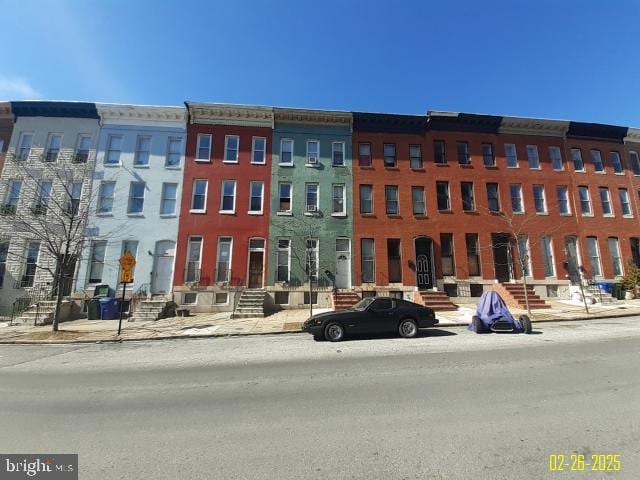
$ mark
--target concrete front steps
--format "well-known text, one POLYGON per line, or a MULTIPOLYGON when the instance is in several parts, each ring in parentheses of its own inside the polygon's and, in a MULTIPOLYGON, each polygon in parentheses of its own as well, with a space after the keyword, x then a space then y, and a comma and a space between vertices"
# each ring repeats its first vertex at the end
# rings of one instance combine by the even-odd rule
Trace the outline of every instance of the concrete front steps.
POLYGON ((416 291, 414 294, 414 302, 430 308, 437 312, 438 311, 454 311, 459 308, 453 303, 445 292, 437 291, 416 291))
POLYGON ((27 325, 44 324, 51 324, 53 321, 53 317, 55 310, 56 300, 43 300, 38 302, 38 305, 32 305, 19 316, 13 319, 13 322, 19 324, 27 325))
POLYGON ((606 305, 615 304, 619 301, 611 295, 596 285, 589 285, 583 288, 583 289, 587 297, 589 295, 595 299, 596 303, 600 303, 602 305, 606 305))
MULTIPOLYGON (((526 309, 525 294, 524 286, 522 284, 508 283, 499 283, 494 286, 494 290, 498 292, 505 302, 508 307, 526 309)), ((540 309, 551 308, 551 305, 548 304, 536 294, 532 286, 527 285, 527 298, 530 309, 540 309)))
POLYGON ((130 322, 143 321, 154 321, 164 317, 165 310, 168 302, 165 298, 153 298, 150 300, 144 300, 139 303, 129 320, 130 322))
POLYGON ((360 297, 353 291, 334 291, 331 296, 332 302, 332 306, 334 310, 345 310, 350 308, 358 302, 360 301, 360 297))
POLYGON ((264 309, 267 292, 263 289, 246 289, 242 291, 234 312, 231 317, 234 318, 248 318, 263 317, 265 316, 264 309))

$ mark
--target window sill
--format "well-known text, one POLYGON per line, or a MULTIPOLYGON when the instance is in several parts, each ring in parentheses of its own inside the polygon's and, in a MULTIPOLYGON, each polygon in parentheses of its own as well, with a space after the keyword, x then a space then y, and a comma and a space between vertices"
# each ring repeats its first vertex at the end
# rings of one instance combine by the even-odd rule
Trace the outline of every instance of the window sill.
POLYGON ((304 212, 304 216, 314 217, 318 217, 319 216, 319 212, 304 212))
POLYGON ((606 171, 594 171, 595 174, 603 175, 606 174, 606 171))
POLYGON ((624 176, 624 172, 616 172, 613 174, 620 176, 624 176))
POLYGON ((500 168, 496 165, 485 165, 485 168, 491 170, 497 170, 500 168))
POLYGON ((527 212, 523 211, 515 211, 511 213, 513 213, 514 214, 519 215, 523 215, 527 212))
POLYGON ((233 211, 225 211, 221 210, 220 209, 219 214, 230 215, 235 215, 235 210, 233 211))
POLYGON ((190 208, 189 213, 196 214, 206 214, 206 210, 195 209, 191 209, 190 208))
POLYGON ((142 213, 127 213, 127 216, 130 217, 139 218, 143 218, 144 216, 144 214, 142 213))
POLYGON ((632 215, 623 215, 623 218, 627 218, 628 219, 634 218, 634 216, 632 215))
POLYGON ((276 215, 281 216, 293 216, 293 213, 290 211, 286 212, 284 211, 280 212, 280 211, 276 213, 276 215))
POLYGON ((421 167, 419 168, 411 168, 411 171, 416 172, 426 172, 425 168, 421 167))
POLYGON ((160 214, 160 218, 175 218, 178 216, 174 213, 170 214, 160 214))
POLYGON ((179 165, 165 165, 165 169, 168 170, 181 170, 181 166, 179 165))
POLYGON ((112 217, 115 215, 112 213, 108 213, 104 212, 106 213, 97 213, 95 214, 98 218, 99 217, 105 218, 112 217))
POLYGON ((586 214, 588 213, 583 213, 582 216, 585 217, 594 217, 594 214, 592 213, 586 214))
POLYGON ((562 169, 553 169, 554 172, 563 172, 566 170, 562 169))
POLYGON ((347 217, 347 214, 345 213, 332 213, 331 215, 332 217, 345 218, 347 217))
POLYGON ((247 214, 249 215, 258 216, 263 215, 263 211, 248 211, 247 214))
POLYGON ((473 165, 470 163, 466 164, 462 164, 458 163, 459 167, 464 168, 473 168, 473 165))
POLYGON ((530 167, 529 170, 533 170, 540 171, 543 169, 540 167, 530 167))
POLYGON ((427 214, 416 214, 414 213, 413 215, 415 220, 423 220, 428 218, 427 214))
POLYGON ((332 167, 337 168, 346 168, 346 165, 344 164, 332 164, 332 167))
POLYGON ((358 165, 360 169, 365 170, 374 170, 376 169, 372 166, 366 166, 358 165))
POLYGON ((469 214, 476 215, 479 213, 475 210, 463 210, 464 215, 465 214, 469 214))
POLYGON ((442 214, 451 214, 454 212, 451 209, 441 210, 439 208, 438 212, 442 214))
POLYGON ((313 164, 305 163, 305 167, 310 168, 319 168, 321 164, 319 162, 315 164, 313 164))
POLYGON ((133 168, 138 169, 149 169, 150 167, 150 165, 138 165, 134 164, 133 167, 133 168))
POLYGON ((613 214, 603 214, 603 217, 606 218, 615 218, 615 215, 613 214))
POLYGON ((232 161, 234 160, 223 160, 222 163, 225 164, 238 164, 239 162, 238 160, 232 161))
POLYGON ((505 168, 512 169, 518 169, 520 168, 519 165, 511 166, 507 165, 507 167, 505 168))
POLYGON ((278 163, 277 165, 280 167, 294 167, 294 164, 292 163, 278 163))
POLYGON ((106 168, 118 168, 122 166, 122 164, 120 163, 103 163, 103 166, 106 168))
POLYGON ((396 166, 390 167, 392 166, 384 166, 385 170, 390 171, 399 171, 400 169, 400 168, 396 166))
POLYGON ((570 213, 560 213, 560 216, 565 217, 570 217, 573 215, 570 213))
POLYGON ((252 162, 254 161, 250 162, 251 165, 266 165, 266 162, 252 162))
POLYGON ((549 214, 549 212, 536 212, 536 215, 543 216, 548 216, 549 214))
POLYGON ((198 163, 211 163, 211 159, 197 159, 197 158, 193 160, 198 163))

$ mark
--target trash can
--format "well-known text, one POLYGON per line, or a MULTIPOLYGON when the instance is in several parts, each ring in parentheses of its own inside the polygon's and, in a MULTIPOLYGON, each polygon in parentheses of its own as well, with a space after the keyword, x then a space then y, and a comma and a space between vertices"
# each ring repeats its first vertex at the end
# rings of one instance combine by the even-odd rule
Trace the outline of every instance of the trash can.
POLYGON ((88 299, 85 301, 87 309, 87 316, 89 320, 99 320, 101 317, 100 304, 99 299, 88 299))
POLYGON ((607 282, 596 282, 596 284, 602 291, 606 293, 611 294, 614 296, 612 292, 614 285, 613 283, 607 282))
POLYGON ((121 300, 116 298, 109 297, 99 298, 101 318, 103 320, 111 320, 118 319, 120 314, 120 308, 121 300))
POLYGON ((620 300, 624 300, 624 291, 623 284, 621 283, 614 283, 613 286, 612 293, 612 297, 617 299, 620 300))

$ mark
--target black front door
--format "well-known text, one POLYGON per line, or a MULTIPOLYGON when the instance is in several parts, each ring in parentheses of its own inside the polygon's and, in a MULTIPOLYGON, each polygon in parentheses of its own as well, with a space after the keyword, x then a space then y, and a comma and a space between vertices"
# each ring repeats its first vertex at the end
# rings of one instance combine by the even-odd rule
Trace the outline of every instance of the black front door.
POLYGON ((511 279, 511 272, 512 264, 510 239, 508 235, 504 234, 492 234, 492 246, 494 262, 495 278, 500 282, 509 282, 511 279))
POLYGON ((417 286, 419 290, 427 290, 433 288, 433 266, 432 243, 432 239, 425 237, 421 237, 415 240, 417 286))

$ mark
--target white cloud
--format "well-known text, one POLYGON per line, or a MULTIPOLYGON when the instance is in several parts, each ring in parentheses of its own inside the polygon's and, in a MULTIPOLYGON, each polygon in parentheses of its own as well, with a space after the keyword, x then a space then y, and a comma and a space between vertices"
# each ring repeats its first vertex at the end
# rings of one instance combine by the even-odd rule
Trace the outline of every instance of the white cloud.
POLYGON ((27 79, 16 77, 9 77, 0 75, 0 99, 10 100, 14 100, 37 99, 42 97, 41 93, 32 86, 27 79))

